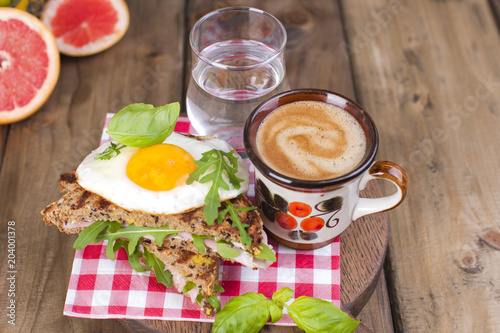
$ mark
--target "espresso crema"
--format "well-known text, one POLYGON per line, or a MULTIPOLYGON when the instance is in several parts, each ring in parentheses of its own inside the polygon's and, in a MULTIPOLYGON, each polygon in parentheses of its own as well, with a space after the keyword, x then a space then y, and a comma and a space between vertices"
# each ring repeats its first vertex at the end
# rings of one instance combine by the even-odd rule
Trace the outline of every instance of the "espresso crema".
POLYGON ((355 169, 364 156, 366 149, 366 139, 363 129, 354 116, 339 107, 326 103, 314 101, 300 101, 281 106, 266 117, 259 127, 256 140, 257 149, 266 164, 274 170, 290 177, 303 180, 323 180, 335 178, 346 174, 355 169))

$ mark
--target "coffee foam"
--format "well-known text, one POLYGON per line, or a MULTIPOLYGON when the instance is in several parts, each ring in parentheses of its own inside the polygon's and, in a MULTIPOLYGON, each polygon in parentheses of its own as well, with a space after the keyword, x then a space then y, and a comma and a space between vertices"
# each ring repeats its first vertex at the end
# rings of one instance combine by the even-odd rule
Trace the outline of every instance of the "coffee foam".
POLYGON ((346 174, 355 168, 364 156, 366 148, 366 139, 363 129, 356 119, 346 111, 333 105, 321 102, 311 101, 300 101, 281 106, 268 115, 259 127, 256 140, 257 149, 264 160, 272 169, 290 177, 305 180, 320 180, 331 179, 346 174))

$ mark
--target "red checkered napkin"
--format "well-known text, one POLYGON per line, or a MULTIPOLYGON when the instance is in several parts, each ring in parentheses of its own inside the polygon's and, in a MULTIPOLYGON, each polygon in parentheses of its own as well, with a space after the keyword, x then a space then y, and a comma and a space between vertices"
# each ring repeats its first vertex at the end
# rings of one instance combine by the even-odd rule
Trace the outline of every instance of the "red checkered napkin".
MULTIPOLYGON (((88 245, 85 249, 76 251, 64 309, 64 315, 76 317, 100 319, 113 318, 213 322, 214 318, 207 318, 198 305, 172 288, 168 288, 157 282, 152 272, 137 273, 131 268, 123 247, 117 254, 115 261, 109 260, 105 253, 105 243, 88 245)), ((278 261, 265 270, 253 270, 237 264, 224 261, 220 267, 219 284, 226 290, 218 296, 223 307, 232 297, 249 292, 261 293, 270 298, 275 291, 286 286, 295 291, 295 298, 303 295, 324 299, 340 307, 340 244, 338 239, 330 245, 313 251, 297 251, 278 244, 270 239, 270 243, 276 252, 278 261)), ((175 130, 182 133, 195 133, 187 118, 180 117, 175 130)), ((294 325, 292 320, 286 313, 276 325, 294 325)), ((108 114, 102 142, 110 140, 106 132, 107 123, 113 114, 108 114)), ((254 196, 252 183, 249 198, 254 196)), ((251 175, 254 167, 248 163, 251 175)))

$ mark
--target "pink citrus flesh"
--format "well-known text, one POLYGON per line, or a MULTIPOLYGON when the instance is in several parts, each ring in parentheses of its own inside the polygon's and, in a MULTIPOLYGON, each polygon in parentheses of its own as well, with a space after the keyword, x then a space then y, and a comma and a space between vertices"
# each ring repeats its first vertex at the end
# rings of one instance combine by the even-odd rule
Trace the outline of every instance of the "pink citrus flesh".
POLYGON ((56 39, 60 52, 67 55, 76 56, 81 56, 94 54, 109 48, 121 39, 127 30, 129 23, 129 14, 127 4, 122 0, 51 0, 46 5, 42 14, 42 20, 52 31, 56 39))
POLYGON ((11 123, 25 118, 37 111, 45 102, 52 92, 57 82, 59 74, 59 54, 53 35, 36 17, 21 10, 10 8, 0 8, 0 124, 11 123))

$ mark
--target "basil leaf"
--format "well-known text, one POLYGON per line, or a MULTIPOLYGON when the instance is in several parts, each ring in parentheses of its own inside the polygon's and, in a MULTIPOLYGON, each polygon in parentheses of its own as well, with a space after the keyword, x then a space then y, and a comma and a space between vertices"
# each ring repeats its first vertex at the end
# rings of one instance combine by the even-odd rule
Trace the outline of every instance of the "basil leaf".
POLYGON ((358 327, 360 322, 351 318, 345 313, 331 303, 320 299, 305 296, 301 296, 294 301, 291 305, 287 306, 288 313, 295 322, 299 328, 303 329, 307 333, 336 332, 341 332, 345 333, 354 332, 358 327))
POLYGON ((270 302, 269 303, 269 311, 271 315, 271 319, 272 323, 274 323, 280 320, 283 314, 283 303, 278 301, 272 301, 270 302))
POLYGON ((212 333, 231 333, 236 332, 257 333, 266 323, 270 316, 268 304, 270 302, 263 294, 247 293, 240 296, 235 297, 229 300, 221 311, 217 313, 212 329, 212 333))
POLYGON ((285 287, 275 292, 272 297, 272 300, 283 302, 286 302, 290 300, 294 293, 295 292, 291 289, 287 287, 285 287))
POLYGON ((275 252, 269 248, 270 247, 263 243, 261 244, 262 248, 259 254, 254 256, 257 258, 269 261, 276 262, 277 260, 275 252))
POLYGON ((227 243, 223 241, 217 240, 216 243, 219 255, 224 258, 234 258, 239 256, 239 252, 234 249, 230 247, 229 247, 227 243))
POLYGON ((193 289, 195 286, 196 288, 196 284, 190 281, 189 282, 188 281, 184 287, 183 286, 182 293, 186 293, 193 289))
POLYGON ((113 116, 108 126, 108 134, 116 141, 125 145, 133 147, 144 147, 163 142, 173 131, 179 115, 180 110, 180 106, 177 102, 158 107, 149 104, 137 103, 126 106, 113 116))

